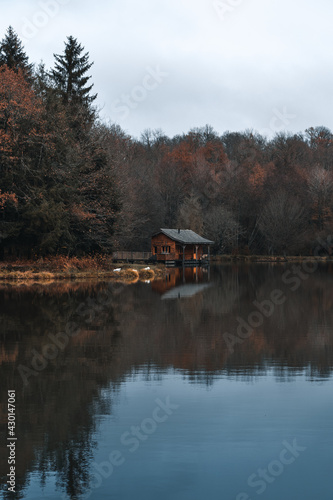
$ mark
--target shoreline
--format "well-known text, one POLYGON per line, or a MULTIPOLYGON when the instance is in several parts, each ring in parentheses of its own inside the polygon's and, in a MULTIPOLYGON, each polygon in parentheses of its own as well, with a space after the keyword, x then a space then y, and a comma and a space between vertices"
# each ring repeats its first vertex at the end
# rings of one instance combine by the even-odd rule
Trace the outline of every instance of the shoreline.
MULTIPOLYGON (((95 280, 100 281, 104 280, 132 284, 139 281, 148 282, 165 278, 167 267, 163 264, 143 264, 113 263, 111 258, 101 257, 97 258, 93 257, 79 258, 55 258, 41 259, 37 261, 6 261, 0 263, 0 283, 45 283, 60 282, 65 280, 72 281, 95 280)), ((258 263, 281 263, 311 261, 326 263, 333 262, 333 256, 293 256, 235 255, 219 255, 211 257, 210 264, 228 264, 241 263, 245 264, 258 263)))
POLYGON ((21 261, 4 262, 0 263, 0 283, 40 283, 47 284, 55 282, 67 281, 104 280, 126 283, 134 283, 138 281, 146 282, 165 278, 165 266, 141 264, 117 264, 109 262, 97 262, 92 259, 75 259, 72 263, 70 258, 66 263, 58 263, 53 259, 44 261, 42 260, 34 262, 30 261, 25 262, 21 261))
POLYGON ((280 256, 258 255, 218 255, 211 257, 210 262, 215 264, 224 263, 232 263, 236 262, 251 263, 274 263, 297 262, 301 262, 305 261, 312 262, 333 262, 333 255, 331 256, 327 255, 323 256, 280 256))

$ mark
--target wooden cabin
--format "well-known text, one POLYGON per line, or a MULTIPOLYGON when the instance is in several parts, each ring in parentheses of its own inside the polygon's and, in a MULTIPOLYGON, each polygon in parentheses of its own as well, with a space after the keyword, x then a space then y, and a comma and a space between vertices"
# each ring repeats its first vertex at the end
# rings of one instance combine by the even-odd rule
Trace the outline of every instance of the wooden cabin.
POLYGON ((210 247, 214 242, 204 238, 194 232, 194 231, 186 229, 160 229, 160 231, 152 236, 151 247, 152 256, 155 257, 158 262, 164 262, 167 264, 192 264, 196 265, 209 260, 210 251, 210 247))

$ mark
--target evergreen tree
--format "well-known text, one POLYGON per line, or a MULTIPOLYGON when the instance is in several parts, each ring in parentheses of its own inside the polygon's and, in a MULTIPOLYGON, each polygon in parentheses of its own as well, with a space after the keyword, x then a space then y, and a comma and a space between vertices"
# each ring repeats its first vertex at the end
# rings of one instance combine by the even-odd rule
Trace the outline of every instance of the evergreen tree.
POLYGON ((29 64, 27 55, 24 51, 22 43, 15 32, 11 26, 8 27, 6 35, 0 43, 0 66, 7 65, 11 69, 17 72, 19 68, 27 75, 30 76, 32 71, 32 64, 29 64))
POLYGON ((84 49, 73 36, 68 36, 65 45, 64 54, 60 55, 54 54, 56 62, 51 74, 53 80, 60 91, 65 104, 75 104, 84 105, 87 109, 96 98, 98 94, 89 95, 93 85, 86 85, 91 77, 86 75, 93 63, 89 63, 89 52, 82 54, 84 49))

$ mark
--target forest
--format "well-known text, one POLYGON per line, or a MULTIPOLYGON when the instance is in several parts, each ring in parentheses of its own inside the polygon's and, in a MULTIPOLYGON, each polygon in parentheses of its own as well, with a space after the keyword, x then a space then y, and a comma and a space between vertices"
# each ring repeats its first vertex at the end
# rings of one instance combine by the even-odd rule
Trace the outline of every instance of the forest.
POLYGON ((333 232, 333 133, 325 126, 316 126, 296 134, 282 132, 269 139, 251 130, 240 132, 225 131, 221 136, 209 124, 169 138, 160 130, 143 130, 140 139, 132 138, 116 124, 101 122, 90 74, 93 63, 83 46, 71 35, 65 41, 63 54, 54 54, 54 66, 50 69, 31 63, 17 34, 10 26, 0 44, 0 258, 36 258, 51 255, 79 256, 111 253, 115 250, 146 251, 150 249, 150 236, 161 227, 191 229, 215 242, 212 249, 215 254, 311 255, 319 241, 326 241, 333 232))

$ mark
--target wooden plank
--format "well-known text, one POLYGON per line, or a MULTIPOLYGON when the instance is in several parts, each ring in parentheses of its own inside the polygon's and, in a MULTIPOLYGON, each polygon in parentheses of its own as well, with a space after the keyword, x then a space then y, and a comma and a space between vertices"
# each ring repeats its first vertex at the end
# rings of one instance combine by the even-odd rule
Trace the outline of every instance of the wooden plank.
POLYGON ((121 251, 117 251, 112 254, 113 259, 120 260, 147 260, 152 257, 152 253, 150 252, 141 252, 121 251))

